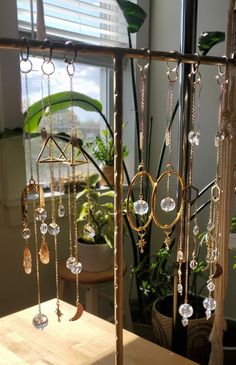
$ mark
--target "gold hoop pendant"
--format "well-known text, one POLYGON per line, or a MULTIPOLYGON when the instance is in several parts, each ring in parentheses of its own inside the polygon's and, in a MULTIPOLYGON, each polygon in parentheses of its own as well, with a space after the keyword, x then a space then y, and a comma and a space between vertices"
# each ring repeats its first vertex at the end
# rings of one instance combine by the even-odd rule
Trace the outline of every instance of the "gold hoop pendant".
POLYGON ((137 227, 132 218, 132 215, 131 206, 133 211, 133 202, 131 202, 131 195, 135 182, 138 178, 142 178, 141 179, 145 176, 147 177, 151 185, 151 186, 153 190, 154 182, 151 176, 148 172, 144 170, 145 171, 140 171, 136 173, 131 182, 128 190, 127 199, 127 218, 130 225, 138 234, 139 236, 139 240, 138 245, 140 248, 141 252, 143 252, 144 244, 145 246, 146 242, 144 238, 146 230, 152 219, 152 211, 153 210, 148 207, 148 205, 143 199, 142 195, 139 196, 139 198, 138 202, 143 203, 141 202, 146 203, 147 211, 147 212, 143 212, 139 213, 135 212, 134 214, 142 215, 147 214, 148 210, 150 209, 150 212, 148 217, 145 223, 144 224, 137 227))
POLYGON ((180 184, 181 190, 182 193, 184 186, 183 180, 180 174, 176 171, 171 169, 172 170, 167 170, 163 172, 154 184, 151 201, 152 202, 151 206, 152 216, 155 223, 160 229, 164 230, 166 237, 165 243, 167 248, 168 248, 171 241, 170 237, 171 231, 173 227, 178 221, 180 218, 182 214, 184 203, 183 199, 181 198, 180 208, 179 209, 173 221, 167 224, 162 224, 158 219, 155 212, 156 211, 157 197, 157 192, 158 186, 161 180, 167 175, 168 178, 172 175, 176 176, 180 184))

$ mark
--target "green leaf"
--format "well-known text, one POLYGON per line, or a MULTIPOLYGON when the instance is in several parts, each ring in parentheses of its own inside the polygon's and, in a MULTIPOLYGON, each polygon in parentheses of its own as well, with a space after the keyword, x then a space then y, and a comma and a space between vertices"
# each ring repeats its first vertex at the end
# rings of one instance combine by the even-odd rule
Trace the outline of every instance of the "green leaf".
POLYGON ((89 191, 86 187, 85 189, 78 193, 76 197, 78 199, 79 199, 88 193, 89 191))
POLYGON ((95 186, 99 181, 100 179, 100 175, 98 174, 93 174, 89 176, 89 178, 88 183, 89 187, 95 186))
POLYGON ((105 235, 103 236, 108 246, 111 248, 113 247, 111 240, 109 239, 107 235, 103 234, 105 235))
POLYGON ((100 197, 114 197, 115 195, 114 191, 113 190, 109 190, 109 191, 102 193, 100 193, 100 197))
MULTIPOLYGON (((98 100, 90 98, 90 97, 84 94, 76 92, 72 92, 72 96, 70 91, 66 91, 50 95, 51 112, 54 113, 61 110, 65 109, 71 106, 71 99, 73 99, 73 105, 81 108, 87 111, 94 112, 98 112, 98 113, 102 111, 102 104, 98 100)), ((40 121, 42 117, 42 105, 44 105, 45 109, 49 106, 49 100, 48 96, 33 104, 29 107, 28 111, 24 116, 24 132, 31 133, 37 131, 40 121)))
POLYGON ((143 9, 139 6, 127 0, 116 0, 119 5, 128 24, 128 29, 130 33, 133 33, 138 32, 141 27, 142 26, 147 15, 143 9))
POLYGON ((210 31, 212 32, 204 31, 206 32, 202 32, 200 37, 198 41, 198 47, 204 56, 207 55, 207 54, 213 46, 225 40, 225 34, 224 32, 216 31, 210 31))
POLYGON ((78 215, 77 222, 80 222, 85 220, 87 216, 88 212, 88 204, 85 203, 81 208, 78 215))
POLYGON ((101 204, 100 206, 110 210, 114 211, 114 207, 113 203, 103 203, 105 204, 101 204))

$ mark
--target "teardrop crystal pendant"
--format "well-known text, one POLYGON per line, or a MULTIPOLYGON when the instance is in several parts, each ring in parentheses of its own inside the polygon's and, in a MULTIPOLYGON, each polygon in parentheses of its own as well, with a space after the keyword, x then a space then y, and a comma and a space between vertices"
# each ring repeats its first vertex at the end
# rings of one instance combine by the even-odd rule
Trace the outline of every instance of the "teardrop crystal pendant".
POLYGON ((177 287, 178 292, 181 296, 183 292, 183 288, 182 284, 179 283, 177 287))
POLYGON ((48 229, 48 225, 46 223, 42 223, 40 226, 40 230, 41 234, 45 235, 47 233, 48 229))
POLYGON ((25 239, 26 240, 30 238, 31 232, 29 228, 24 228, 22 231, 22 235, 23 239, 25 239))
POLYGON ((139 215, 143 215, 147 213, 149 208, 148 203, 144 200, 142 199, 140 199, 138 200, 133 203, 134 211, 135 213, 139 215))
POLYGON ((179 313, 183 318, 182 317, 182 322, 183 326, 186 326, 188 323, 188 318, 192 316, 193 312, 193 309, 191 305, 187 303, 182 304, 179 308, 179 313))
POLYGON ((215 138, 215 147, 219 147, 221 141, 222 142, 225 138, 225 133, 221 131, 218 130, 216 133, 215 138))
POLYGON ((39 313, 35 316, 34 317, 32 321, 33 326, 37 329, 43 330, 48 324, 48 320, 47 316, 41 313, 39 313))
POLYGON ((47 216, 47 213, 45 209, 41 207, 40 207, 36 209, 35 210, 35 219, 38 221, 42 221, 46 220, 47 216))
POLYGON ((193 259, 193 261, 192 259, 190 263, 190 267, 193 271, 194 270, 197 268, 197 261, 193 259))
POLYGON ((175 201, 171 197, 167 197, 163 199, 162 198, 160 205, 162 210, 166 212, 167 213, 173 211, 175 209, 176 205, 175 201))
POLYGON ((59 204, 58 209, 58 217, 61 218, 65 216, 65 208, 63 204, 59 204))
POLYGON ((58 226, 56 222, 53 222, 49 224, 48 229, 48 233, 51 235, 55 236, 59 234, 60 230, 59 224, 58 226))
POLYGON ((66 263, 66 267, 70 270, 71 270, 71 267, 77 263, 75 262, 77 262, 75 257, 71 256, 67 259, 66 263))
POLYGON ((79 262, 71 266, 71 272, 74 274, 79 274, 82 270, 82 264, 79 262))
POLYGON ((96 233, 94 228, 88 223, 84 226, 83 230, 84 236, 89 239, 91 239, 95 236, 95 232, 96 233))
POLYGON ((190 131, 188 135, 188 139, 189 143, 193 146, 196 145, 194 146, 198 146, 200 142, 200 132, 198 131, 191 130, 193 131, 190 131))

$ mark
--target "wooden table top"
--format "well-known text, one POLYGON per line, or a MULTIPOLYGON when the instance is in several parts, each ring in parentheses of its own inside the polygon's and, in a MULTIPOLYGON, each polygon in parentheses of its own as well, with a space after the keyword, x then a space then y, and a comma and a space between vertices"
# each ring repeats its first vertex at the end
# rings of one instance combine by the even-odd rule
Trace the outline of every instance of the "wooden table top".
MULTIPOLYGON (((48 316, 49 320, 49 324, 43 331, 37 330, 32 326, 32 318, 38 313, 37 306, 13 314, 0 319, 0 365, 112 365, 115 363, 114 358, 114 325, 86 312, 84 312, 81 318, 73 323, 68 320, 75 314, 75 307, 61 301, 61 309, 63 313, 62 320, 59 324, 55 314, 56 299, 54 299, 42 304, 42 312, 48 316)), ((197 364, 124 330, 124 365, 195 365, 197 364)))

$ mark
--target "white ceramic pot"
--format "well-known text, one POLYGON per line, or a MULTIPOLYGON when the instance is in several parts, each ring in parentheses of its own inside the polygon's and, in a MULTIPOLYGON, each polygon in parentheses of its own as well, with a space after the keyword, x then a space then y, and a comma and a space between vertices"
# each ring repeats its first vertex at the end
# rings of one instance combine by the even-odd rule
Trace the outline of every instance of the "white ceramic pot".
POLYGON ((84 271, 94 272, 98 272, 105 271, 111 268, 111 267, 113 263, 113 251, 106 243, 104 244, 88 244, 79 242, 78 245, 79 258, 82 265, 84 271))

